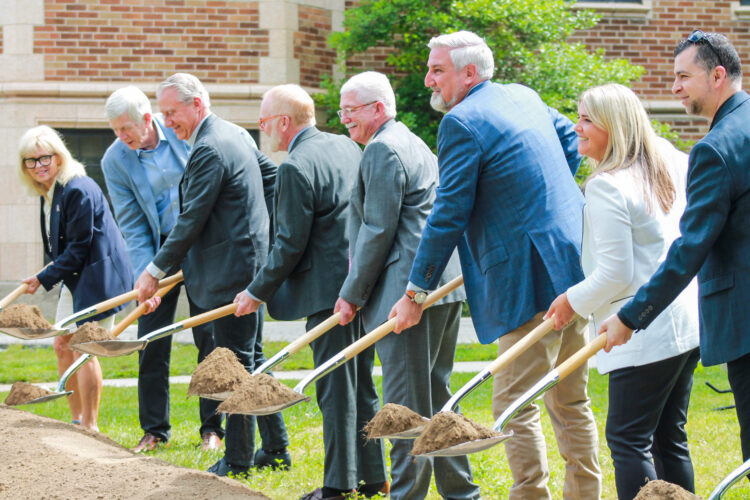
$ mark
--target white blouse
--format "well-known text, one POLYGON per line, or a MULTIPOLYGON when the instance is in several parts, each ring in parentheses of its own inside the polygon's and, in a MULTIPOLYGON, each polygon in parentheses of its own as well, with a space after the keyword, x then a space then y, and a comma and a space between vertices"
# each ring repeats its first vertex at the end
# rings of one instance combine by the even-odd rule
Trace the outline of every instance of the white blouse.
MULTIPOLYGON (((664 260, 672 241, 680 235, 679 220, 686 206, 687 155, 677 150, 666 140, 659 138, 658 147, 667 163, 676 191, 675 201, 669 213, 664 213, 655 197, 651 195, 651 213, 648 212, 642 181, 636 170, 631 168, 598 175, 586 184, 582 254, 582 266, 586 279, 567 290, 567 297, 573 309, 583 317, 591 316, 590 328, 592 336, 596 335, 603 320, 618 311, 652 275, 664 260)), ((670 306, 663 312, 644 330, 636 332, 627 344, 615 347, 610 353, 598 352, 597 367, 601 374, 620 368, 644 365, 678 355, 699 346, 697 284, 695 278, 670 306)))

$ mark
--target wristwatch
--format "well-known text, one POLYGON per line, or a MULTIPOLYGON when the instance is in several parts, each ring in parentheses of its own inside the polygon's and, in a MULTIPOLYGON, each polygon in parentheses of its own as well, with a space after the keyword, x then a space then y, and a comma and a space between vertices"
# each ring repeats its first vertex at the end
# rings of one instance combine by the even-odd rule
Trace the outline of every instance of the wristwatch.
POLYGON ((422 304, 426 301, 428 293, 425 291, 406 290, 406 294, 410 299, 413 302, 417 304, 422 304))

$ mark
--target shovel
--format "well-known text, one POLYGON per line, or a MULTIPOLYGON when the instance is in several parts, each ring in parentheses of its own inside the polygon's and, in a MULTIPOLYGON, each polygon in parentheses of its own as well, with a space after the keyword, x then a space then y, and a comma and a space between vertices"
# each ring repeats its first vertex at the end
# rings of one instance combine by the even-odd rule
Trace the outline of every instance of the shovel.
MULTIPOLYGON (((551 388, 579 367, 606 345, 607 335, 602 334, 582 348, 546 375, 507 408, 496 421, 493 427, 494 431, 501 432, 515 415, 542 394, 551 388)), ((509 433, 489 438, 471 441, 426 453, 417 456, 441 456, 446 457, 464 455, 485 450, 511 437, 513 433, 509 433)))
MULTIPOLYGON (((89 354, 80 357, 72 364, 68 368, 63 374, 60 379, 56 389, 53 393, 28 401, 22 404, 35 404, 49 401, 72 394, 72 391, 66 391, 65 387, 69 378, 82 366, 93 357, 89 354)), ((114 327, 111 331, 112 336, 117 336, 121 333, 133 322, 142 315, 146 308, 145 303, 138 306, 114 327)), ((157 291, 156 295, 162 297, 181 281, 181 274, 179 272, 180 280, 171 280, 173 281, 157 291)))
MULTIPOLYGON (((304 390, 308 385, 339 367, 388 334, 395 328, 396 318, 392 318, 356 341, 322 364, 300 382, 293 390, 300 395, 298 399, 281 404, 252 410, 247 412, 241 412, 244 414, 260 416, 275 413, 304 401, 308 402, 312 399, 304 395, 304 390)), ((422 307, 427 308, 463 284, 463 276, 458 276, 449 282, 428 295, 422 307)), ((332 317, 325 322, 332 321, 332 317)))
MULTIPOLYGON (((454 394, 441 409, 440 412, 454 411, 460 401, 514 360, 553 329, 554 323, 554 316, 545 320, 482 370, 454 394)), ((421 434, 429 420, 425 419, 424 424, 390 435, 378 436, 383 439, 415 439, 421 434)))
MULTIPOLYGON (((50 328, 37 329, 22 327, 18 328, 10 327, 4 327, 0 329, 0 332, 25 340, 46 338, 69 333, 66 327, 79 321, 96 315, 128 302, 137 298, 138 294, 138 290, 131 291, 83 309, 67 317, 56 323, 50 328)), ((174 275, 167 277, 159 282, 159 287, 164 287, 171 284, 179 283, 183 278, 181 271, 174 275)), ((12 293, 16 293, 17 289, 12 293)))
POLYGON ((26 292, 29 284, 23 283, 20 285, 5 297, 0 300, 0 312, 11 303, 26 292))
POLYGON ((721 499, 724 493, 736 483, 750 472, 750 458, 724 478, 714 489, 707 498, 707 500, 717 500, 721 499))
POLYGON ((188 328, 206 323, 233 314, 236 310, 239 304, 231 303, 158 329, 137 340, 106 340, 82 343, 76 346, 77 351, 102 357, 115 357, 127 355, 145 348, 151 342, 171 335, 188 328))

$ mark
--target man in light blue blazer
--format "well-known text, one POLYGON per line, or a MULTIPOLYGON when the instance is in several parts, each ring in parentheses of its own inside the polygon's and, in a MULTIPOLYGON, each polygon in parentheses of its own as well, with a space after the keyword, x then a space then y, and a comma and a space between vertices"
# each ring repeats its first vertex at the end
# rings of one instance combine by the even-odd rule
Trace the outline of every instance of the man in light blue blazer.
MULTIPOLYGON (((580 261, 583 198, 573 178, 580 160, 573 123, 545 105, 535 92, 520 85, 500 85, 489 82, 495 68, 491 51, 481 37, 467 31, 432 38, 425 85, 432 89, 431 106, 445 113, 438 131, 439 188, 433 209, 427 221, 409 277, 407 292, 394 306, 390 316, 397 316, 396 332, 418 323, 423 308, 414 299, 427 290, 434 289, 454 248, 458 247, 470 310, 480 342, 488 343, 499 339, 500 354, 540 323, 550 300, 583 278, 580 261)), ((567 460, 563 498, 599 498, 600 490, 597 432, 586 391, 587 371, 585 365, 543 396, 555 430, 561 455, 567 460)), ((542 376, 585 344, 583 321, 575 321, 561 331, 551 332, 496 376, 492 409, 496 417, 542 376)), ((509 494, 510 499, 550 498, 546 454, 537 405, 530 405, 513 418, 508 427, 516 435, 505 443, 514 482, 509 494)))

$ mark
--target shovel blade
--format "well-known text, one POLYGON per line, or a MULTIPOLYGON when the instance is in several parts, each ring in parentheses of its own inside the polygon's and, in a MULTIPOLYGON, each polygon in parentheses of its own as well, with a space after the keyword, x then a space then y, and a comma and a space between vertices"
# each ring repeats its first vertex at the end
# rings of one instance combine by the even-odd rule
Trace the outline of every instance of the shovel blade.
POLYGON ((71 350, 101 357, 115 357, 127 355, 145 348, 147 341, 137 340, 104 340, 102 341, 88 342, 70 345, 71 350))
POLYGON ((514 434, 512 432, 489 438, 476 440, 458 444, 445 448, 422 454, 415 456, 440 457, 451 457, 465 455, 482 451, 490 448, 506 440, 514 434))
POLYGON ((29 340, 47 338, 69 333, 69 331, 65 329, 46 328, 40 329, 13 327, 3 327, 0 331, 1 332, 14 337, 25 340, 29 340))
POLYGON ((301 402, 307 402, 312 401, 310 397, 302 395, 299 399, 283 403, 283 404, 276 405, 260 408, 244 411, 231 412, 230 414, 237 414, 261 416, 270 415, 281 411, 285 409, 295 405, 301 402))
POLYGON ((413 427, 400 432, 379 436, 375 437, 378 439, 415 439, 419 437, 422 433, 429 422, 429 419, 423 417, 424 424, 413 427))
POLYGON ((211 393, 202 394, 198 394, 199 397, 216 401, 223 401, 229 398, 233 393, 233 391, 227 391, 223 392, 211 393))
POLYGON ((18 406, 23 405, 43 403, 57 399, 62 397, 67 396, 73 393, 73 391, 67 391, 63 392, 57 392, 27 401, 13 406, 18 406))

